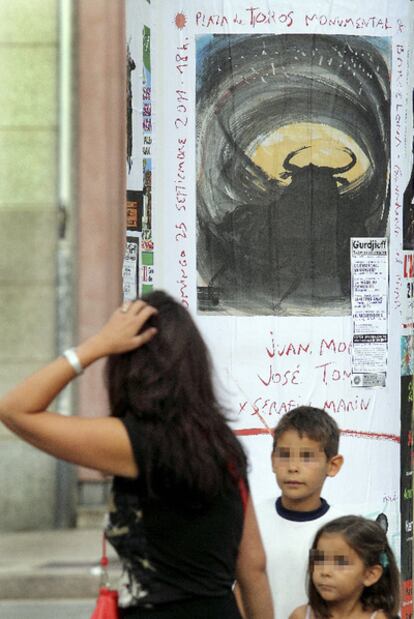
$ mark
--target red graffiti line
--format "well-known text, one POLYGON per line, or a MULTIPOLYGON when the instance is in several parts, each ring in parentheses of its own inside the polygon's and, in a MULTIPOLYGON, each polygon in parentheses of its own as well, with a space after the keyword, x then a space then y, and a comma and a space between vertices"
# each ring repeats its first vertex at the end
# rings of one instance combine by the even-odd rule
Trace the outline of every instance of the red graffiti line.
POLYGON ((251 428, 247 429, 243 429, 235 430, 235 434, 238 436, 251 436, 256 435, 267 434, 271 435, 273 434, 271 429, 269 428, 251 428))
POLYGON ((358 438, 364 438, 378 440, 385 440, 394 442, 398 443, 402 442, 400 436, 392 434, 383 433, 379 433, 360 431, 353 430, 347 429, 341 429, 341 434, 347 436, 354 436, 358 438))
MULTIPOLYGON (((390 441, 398 443, 402 442, 401 441, 400 436, 392 434, 382 433, 378 433, 361 431, 346 429, 341 430, 341 434, 345 436, 352 436, 358 438, 390 441)), ((247 428, 235 430, 235 434, 238 436, 253 436, 267 434, 272 435, 272 430, 268 428, 247 428)))

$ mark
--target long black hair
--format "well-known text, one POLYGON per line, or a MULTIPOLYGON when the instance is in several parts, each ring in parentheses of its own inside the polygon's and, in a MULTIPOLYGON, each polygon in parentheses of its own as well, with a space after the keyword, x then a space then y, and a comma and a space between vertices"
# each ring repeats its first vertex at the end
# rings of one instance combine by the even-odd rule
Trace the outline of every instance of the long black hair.
POLYGON ((210 357, 206 345, 188 311, 164 292, 155 291, 142 298, 159 311, 143 327, 154 326, 159 330, 153 339, 142 347, 127 353, 109 357, 106 368, 106 376, 111 412, 114 416, 123 417, 130 413, 138 420, 145 465, 140 472, 150 496, 162 498, 178 495, 194 505, 202 505, 208 503, 230 486, 235 487, 240 478, 245 478, 247 465, 243 449, 226 422, 227 420, 214 392, 210 357))
MULTIPOLYGON (((364 610, 370 611, 383 610, 389 619, 398 619, 400 582, 399 574, 394 555, 388 543, 385 532, 377 522, 358 516, 349 515, 335 519, 322 526, 317 532, 312 545, 312 550, 316 549, 320 538, 325 534, 340 534, 346 542, 358 555, 366 567, 371 567, 375 565, 381 565, 383 569, 382 575, 378 581, 369 587, 365 587, 361 596, 361 602, 364 610)), ((308 577, 308 589, 309 603, 317 619, 329 619, 331 615, 327 604, 320 595, 312 581, 313 566, 311 551, 310 555, 308 577)))

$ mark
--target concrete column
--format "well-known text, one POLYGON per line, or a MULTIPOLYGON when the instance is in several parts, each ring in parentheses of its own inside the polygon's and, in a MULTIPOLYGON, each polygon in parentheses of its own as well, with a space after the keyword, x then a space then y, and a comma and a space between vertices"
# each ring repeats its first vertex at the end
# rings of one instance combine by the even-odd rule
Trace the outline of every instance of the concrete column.
MULTIPOLYGON (((125 79, 126 67, 124 3, 111 0, 76 0, 78 62, 77 79, 78 89, 76 165, 77 170, 78 232, 78 339, 81 340, 95 332, 105 321, 121 299, 121 278, 122 258, 125 235, 125 162, 126 84, 125 79)), ((102 376, 103 364, 95 364, 79 381, 79 411, 82 416, 98 416, 106 414, 108 410, 102 376)), ((83 480, 98 480, 102 477, 94 472, 82 469, 79 476, 83 480)))

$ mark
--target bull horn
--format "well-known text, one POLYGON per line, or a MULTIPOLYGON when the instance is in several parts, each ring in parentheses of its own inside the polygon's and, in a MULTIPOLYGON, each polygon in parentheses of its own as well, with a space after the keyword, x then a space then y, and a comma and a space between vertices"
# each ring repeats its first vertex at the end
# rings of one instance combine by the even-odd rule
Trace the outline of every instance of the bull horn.
POLYGON ((300 166, 297 166, 291 163, 291 160, 300 152, 306 149, 310 148, 310 146, 304 146, 288 154, 288 155, 285 159, 283 165, 283 167, 287 172, 294 173, 294 171, 299 169, 300 166))
POLYGON ((342 167, 332 169, 332 174, 336 175, 337 174, 342 174, 349 171, 356 163, 357 159, 355 154, 350 149, 345 147, 342 151, 346 153, 351 157, 351 161, 346 165, 342 167))

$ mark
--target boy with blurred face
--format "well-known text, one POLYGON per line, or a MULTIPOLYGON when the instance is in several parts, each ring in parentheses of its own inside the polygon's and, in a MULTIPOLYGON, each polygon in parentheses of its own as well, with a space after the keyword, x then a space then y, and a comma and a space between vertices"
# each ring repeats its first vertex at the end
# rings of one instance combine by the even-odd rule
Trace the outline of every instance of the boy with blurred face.
POLYGON ((301 406, 283 416, 275 429, 271 459, 272 466, 281 494, 276 500, 270 499, 257 506, 257 515, 267 558, 267 571, 273 597, 276 617, 286 619, 297 606, 306 603, 305 579, 309 548, 316 532, 325 522, 342 515, 328 504, 321 496, 323 485, 327 477, 335 477, 342 465, 344 459, 338 454, 339 440, 339 430, 335 421, 324 410, 308 406, 301 406))

